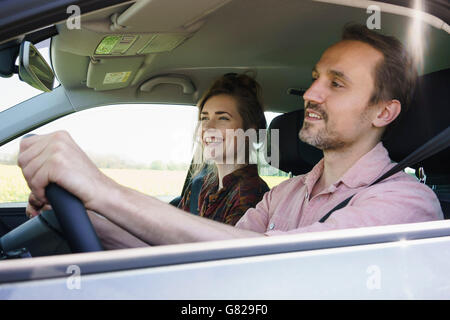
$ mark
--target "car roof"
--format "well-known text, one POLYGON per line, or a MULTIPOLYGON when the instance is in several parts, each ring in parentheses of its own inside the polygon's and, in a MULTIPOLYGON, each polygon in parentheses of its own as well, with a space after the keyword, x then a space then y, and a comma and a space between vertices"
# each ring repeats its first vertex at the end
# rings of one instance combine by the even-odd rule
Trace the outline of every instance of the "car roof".
MULTIPOLYGON (((81 29, 70 29, 65 22, 57 25, 59 35, 52 39, 52 63, 59 80, 67 90, 79 92, 78 96, 89 108, 89 101, 94 101, 96 95, 107 93, 108 99, 112 102, 120 97, 147 103, 195 104, 214 79, 227 72, 246 72, 254 76, 263 87, 263 100, 268 111, 286 112, 302 108, 303 102, 298 94, 289 94, 289 89, 294 88, 300 91, 307 89, 311 81, 311 70, 326 48, 339 40, 344 25, 350 22, 365 23, 370 15, 365 9, 331 3, 336 1, 261 0, 255 1, 204 0, 192 1, 172 0, 129 3, 120 5, 83 16, 81 20, 81 29), (127 36, 120 41, 133 43, 124 54, 96 55, 95 50, 106 36, 127 36), (194 89, 192 94, 185 94, 180 86, 174 85, 180 79, 191 84, 194 89), (143 91, 139 88, 151 78, 154 82, 149 91, 143 91), (110 83, 108 74, 119 77, 116 82, 110 83), (157 53, 140 54, 146 48, 157 53)), ((422 74, 448 68, 450 52, 448 32, 423 22, 421 28, 424 40, 420 49, 423 56, 422 74)), ((413 20, 408 16, 381 12, 381 32, 398 37, 409 46, 417 40, 417 34, 411 35, 413 20)))

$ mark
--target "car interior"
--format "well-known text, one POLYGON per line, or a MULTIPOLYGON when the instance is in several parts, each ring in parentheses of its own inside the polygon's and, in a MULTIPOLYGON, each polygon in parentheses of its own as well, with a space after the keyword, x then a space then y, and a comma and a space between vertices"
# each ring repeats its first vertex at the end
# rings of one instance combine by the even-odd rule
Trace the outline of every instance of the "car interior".
MULTIPOLYGON (((108 104, 132 103, 152 103, 176 105, 194 105, 212 82, 221 75, 231 72, 251 74, 261 84, 264 104, 267 111, 284 113, 272 121, 268 130, 279 129, 280 169, 295 176, 309 172, 322 156, 321 151, 300 141, 297 136, 303 121, 303 104, 302 95, 311 83, 311 70, 326 48, 339 40, 343 27, 350 22, 365 23, 369 15, 364 8, 348 5, 349 1, 277 0, 242 1, 238 0, 155 0, 151 1, 131 1, 85 14, 81 17, 80 28, 72 28, 63 21, 34 32, 0 43, 3 75, 15 71, 5 57, 17 55, 23 39, 35 43, 51 37, 51 65, 61 85, 51 91, 31 99, 3 112, 5 126, 0 129, 0 146, 48 122, 71 113, 108 104), (27 118, 14 120, 20 109, 31 110, 27 118)), ((408 166, 416 170, 417 178, 431 187, 439 198, 446 219, 450 218, 450 168, 449 131, 450 115, 448 111, 450 72, 450 44, 447 23, 427 22, 421 24, 422 37, 427 40, 421 46, 422 61, 419 84, 416 89, 412 106, 392 132, 383 142, 392 160, 399 163, 418 150, 420 157, 407 162, 408 166)), ((0 245, 6 258, 53 255, 73 252, 72 244, 66 241, 67 233, 61 229, 60 223, 51 212, 46 212, 37 219, 28 220, 24 213, 26 208, 12 205, 0 208, 0 245)), ((408 8, 388 10, 399 3, 395 1, 381 1, 386 9, 382 14, 382 32, 396 37, 411 46, 417 34, 411 35, 412 21, 408 8)))

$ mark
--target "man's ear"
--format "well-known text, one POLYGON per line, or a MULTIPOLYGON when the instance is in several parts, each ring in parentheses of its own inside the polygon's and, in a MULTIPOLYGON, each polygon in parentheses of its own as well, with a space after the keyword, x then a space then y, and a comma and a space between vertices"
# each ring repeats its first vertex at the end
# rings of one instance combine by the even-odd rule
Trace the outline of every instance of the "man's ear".
POLYGON ((382 127, 386 126, 395 120, 399 115, 401 111, 401 104, 399 100, 394 99, 387 102, 385 102, 381 104, 381 108, 378 113, 376 118, 372 122, 375 127, 382 127))

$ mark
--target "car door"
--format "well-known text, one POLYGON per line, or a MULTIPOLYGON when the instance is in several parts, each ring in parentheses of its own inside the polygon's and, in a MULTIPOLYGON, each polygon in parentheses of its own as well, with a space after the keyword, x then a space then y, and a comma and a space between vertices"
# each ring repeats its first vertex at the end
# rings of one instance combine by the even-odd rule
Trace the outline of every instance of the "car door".
POLYGON ((230 300, 245 299, 450 299, 450 280, 447 275, 450 264, 450 221, 435 221, 414 224, 339 230, 295 235, 184 244, 80 254, 4 261, 0 263, 0 299, 226 299, 230 300))

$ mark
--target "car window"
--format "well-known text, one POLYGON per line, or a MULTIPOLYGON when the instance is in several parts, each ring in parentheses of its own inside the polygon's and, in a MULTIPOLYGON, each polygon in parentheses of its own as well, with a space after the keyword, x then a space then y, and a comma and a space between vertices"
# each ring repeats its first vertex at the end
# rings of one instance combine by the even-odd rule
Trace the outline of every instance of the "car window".
MULTIPOLYGON (((271 166, 265 161, 264 156, 260 154, 258 159, 261 159, 258 164, 258 170, 259 174, 266 183, 271 188, 290 178, 289 173, 283 171, 271 166)), ((282 114, 283 113, 271 112, 265 112, 266 121, 268 126, 274 118, 282 114)))
MULTIPOLYGON (((99 107, 75 113, 54 121, 31 132, 37 134, 45 134, 60 130, 67 130, 72 137, 104 173, 119 183, 149 195, 155 196, 164 201, 169 201, 175 197, 180 195, 192 157, 193 136, 197 121, 197 108, 193 106, 169 105, 150 105, 137 104, 133 105, 119 105, 99 107)), ((9 202, 26 202, 30 191, 17 164, 20 137, 0 147, 0 178, 2 182, 0 189, 0 203, 9 202)), ((287 174, 269 166, 264 162, 260 162, 260 173, 270 188, 288 178, 287 174)), ((268 123, 279 114, 275 113, 266 113, 268 123)))

